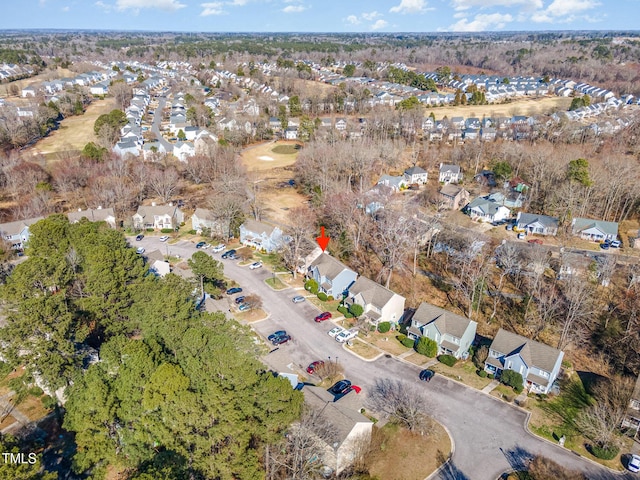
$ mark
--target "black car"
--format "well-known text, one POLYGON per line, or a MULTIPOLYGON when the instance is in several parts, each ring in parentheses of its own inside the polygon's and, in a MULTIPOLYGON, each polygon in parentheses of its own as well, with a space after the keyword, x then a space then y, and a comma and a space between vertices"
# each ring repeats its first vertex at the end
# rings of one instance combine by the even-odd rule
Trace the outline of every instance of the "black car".
POLYGON ((206 246, 206 242, 202 241, 196 244, 196 248, 199 249, 203 247, 205 244, 206 246))
POLYGON ((142 234, 138 234, 135 238, 136 241, 141 241, 144 237, 144 235, 142 234))
POLYGON ((287 335, 286 331, 282 330, 279 330, 268 336, 268 340, 272 342, 277 338, 280 337, 287 336, 287 335))
POLYGON ((238 287, 235 287, 228 289, 226 292, 227 295, 234 295, 234 294, 242 292, 242 288, 238 287))
POLYGON ((428 382, 435 376, 435 372, 434 371, 429 369, 425 369, 420 372, 419 376, 420 380, 427 382, 428 382))
POLYGON ((344 395, 350 392, 352 388, 352 383, 348 380, 340 380, 327 390, 334 395, 344 395))
POLYGON ((245 296, 240 296, 236 298, 235 301, 236 304, 240 304, 244 302, 245 298, 245 296))
POLYGON ((228 250, 228 251, 222 254, 221 258, 226 259, 228 258, 235 259, 235 256, 236 250, 234 249, 230 250, 228 250))

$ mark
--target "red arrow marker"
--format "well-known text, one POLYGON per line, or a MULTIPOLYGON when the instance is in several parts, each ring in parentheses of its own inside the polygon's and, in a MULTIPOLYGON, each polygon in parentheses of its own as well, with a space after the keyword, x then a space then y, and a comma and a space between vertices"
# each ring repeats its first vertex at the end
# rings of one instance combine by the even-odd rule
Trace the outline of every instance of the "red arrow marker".
POLYGON ((321 235, 318 237, 316 237, 316 240, 323 252, 325 251, 328 245, 330 238, 331 237, 325 236, 325 228, 323 225, 321 228, 321 235))

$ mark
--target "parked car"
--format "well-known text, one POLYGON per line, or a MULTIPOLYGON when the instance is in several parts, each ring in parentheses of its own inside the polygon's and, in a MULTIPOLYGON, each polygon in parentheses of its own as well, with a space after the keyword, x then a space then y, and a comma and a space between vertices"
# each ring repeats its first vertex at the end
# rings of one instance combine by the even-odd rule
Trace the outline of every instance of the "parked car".
POLYGON ((542 245, 543 243, 543 241, 541 239, 535 238, 533 239, 528 240, 528 243, 533 244, 537 244, 542 245))
POLYGON ((144 235, 142 234, 138 234, 135 238, 136 241, 141 241, 144 237, 144 235))
POLYGON ((232 260, 234 258, 235 258, 236 249, 232 249, 222 254, 221 258, 225 259, 230 257, 233 256, 232 260))
POLYGON ((240 296, 236 298, 235 301, 236 304, 240 304, 244 302, 245 298, 245 296, 240 296))
POLYGON ((242 288, 238 287, 235 287, 228 289, 226 292, 227 295, 233 295, 237 293, 239 293, 243 291, 242 288))
POLYGON ((346 330, 336 335, 335 338, 339 343, 343 343, 347 342, 351 340, 357 336, 357 331, 351 330, 346 330))
POLYGON ((207 243, 203 241, 196 243, 196 248, 199 249, 203 248, 206 244, 207 243))
POLYGON ((315 361, 310 364, 306 369, 307 373, 312 374, 314 374, 318 368, 324 365, 324 361, 320 361, 322 360, 318 361, 315 361))
POLYGON ((315 317, 315 322, 322 322, 327 320, 331 318, 332 316, 333 315, 329 312, 323 312, 315 317))
POLYGON ((515 226, 511 224, 507 224, 505 228, 508 231, 512 231, 514 227, 515 226))
POLYGON ((523 232, 517 234, 517 239, 522 240, 524 240, 526 237, 525 233, 521 233, 523 232))
POLYGON ((614 240, 610 242, 610 246, 613 248, 620 248, 621 246, 621 241, 617 240, 614 240))
POLYGON ((276 331, 267 337, 268 340, 272 342, 275 338, 288 335, 287 334, 287 332, 283 330, 278 330, 280 331, 276 331))
POLYGON ((332 337, 336 337, 339 334, 345 331, 345 329, 341 327, 337 326, 338 327, 335 327, 328 332, 328 335, 332 337))
POLYGON ((291 340, 292 340, 291 336, 287 335, 283 335, 285 336, 280 336, 275 338, 272 342, 273 345, 281 345, 290 341, 291 340))
POLYGON ((627 469, 632 472, 639 472, 640 470, 640 456, 635 454, 632 454, 627 465, 627 469))
POLYGON ((335 395, 344 395, 350 392, 352 388, 352 385, 350 381, 345 379, 346 380, 341 380, 337 382, 327 390, 331 393, 335 395))
POLYGON ((262 267, 263 265, 264 264, 260 261, 258 261, 253 263, 248 267, 253 270, 253 269, 257 269, 262 267))
POLYGON ((299 295, 294 297, 293 296, 292 301, 294 303, 301 303, 305 301, 305 297, 299 295))
POLYGON ((249 304, 245 303, 241 303, 238 308, 241 312, 247 311, 251 309, 251 307, 249 304))
POLYGON ((430 381, 435 375, 435 371, 429 369, 425 369, 420 372, 419 376, 420 380, 427 382, 431 382, 430 381))
POLYGON ((610 244, 608 242, 604 242, 600 244, 600 248, 604 250, 606 250, 610 248, 610 244))
POLYGON ((138 247, 136 251, 137 254, 141 254, 145 253, 145 248, 141 247, 138 247))
POLYGON ((169 238, 169 236, 165 235, 163 236, 161 236, 159 240, 162 242, 166 242, 169 238))
POLYGON ((212 248, 212 252, 217 253, 222 251, 223 249, 224 251, 225 246, 224 244, 220 244, 212 248))

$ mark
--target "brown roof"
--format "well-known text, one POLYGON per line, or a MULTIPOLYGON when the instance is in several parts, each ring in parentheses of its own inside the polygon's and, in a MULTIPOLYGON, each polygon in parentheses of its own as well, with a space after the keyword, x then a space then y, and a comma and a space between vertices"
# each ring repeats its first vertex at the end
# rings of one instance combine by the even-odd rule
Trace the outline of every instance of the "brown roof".
POLYGON ((379 284, 361 275, 349 289, 349 293, 354 296, 360 294, 363 298, 366 304, 370 304, 382 309, 391 299, 395 294, 395 293, 379 284))
POLYGON ((454 184, 447 184, 442 187, 440 191, 441 194, 446 196, 455 198, 460 192, 464 190, 464 188, 454 184))
POLYGON ((473 321, 465 317, 458 315, 436 306, 422 302, 411 319, 418 322, 421 326, 434 322, 439 331, 443 334, 446 333, 459 338, 463 336, 469 325, 473 321))
POLYGON ((319 256, 311 263, 310 268, 317 267, 320 275, 328 278, 333 279, 339 275, 342 271, 346 270, 350 270, 348 267, 333 257, 325 253, 319 256))
POLYGON ((557 349, 547 345, 507 331, 501 328, 496 335, 490 347, 493 350, 501 353, 507 356, 513 354, 519 353, 522 357, 529 367, 534 366, 548 372, 552 371, 559 356, 562 352, 557 349))

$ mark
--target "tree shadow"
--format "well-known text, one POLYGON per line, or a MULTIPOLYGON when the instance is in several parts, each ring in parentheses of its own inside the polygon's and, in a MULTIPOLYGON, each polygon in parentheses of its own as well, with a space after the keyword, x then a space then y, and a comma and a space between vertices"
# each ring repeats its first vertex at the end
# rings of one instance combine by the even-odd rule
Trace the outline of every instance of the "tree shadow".
POLYGON ((454 463, 450 457, 446 457, 441 451, 438 451, 436 455, 437 460, 442 466, 440 471, 436 478, 444 480, 470 480, 470 478, 460 471, 454 463))
POLYGON ((507 450, 500 448, 501 453, 504 455, 511 468, 512 471, 519 472, 526 471, 530 462, 530 461, 536 456, 525 449, 517 446, 515 448, 507 450))

